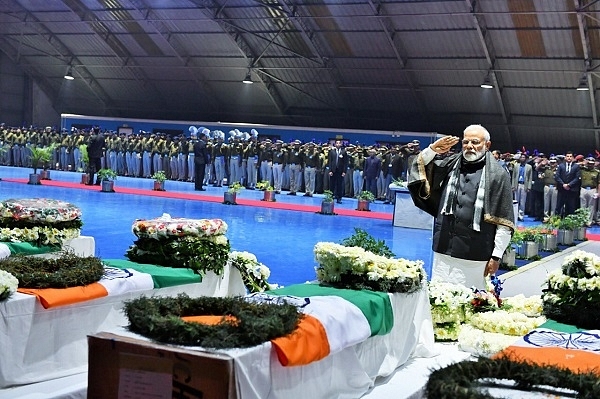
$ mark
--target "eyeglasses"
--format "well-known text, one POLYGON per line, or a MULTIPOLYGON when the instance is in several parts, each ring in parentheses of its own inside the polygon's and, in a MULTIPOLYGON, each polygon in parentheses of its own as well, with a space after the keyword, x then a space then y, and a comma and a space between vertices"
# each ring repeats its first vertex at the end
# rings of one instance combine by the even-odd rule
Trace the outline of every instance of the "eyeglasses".
POLYGON ((462 145, 465 146, 469 145, 470 142, 473 146, 478 146, 483 143, 482 142, 482 141, 477 139, 471 140, 464 139, 466 140, 462 140, 462 145))

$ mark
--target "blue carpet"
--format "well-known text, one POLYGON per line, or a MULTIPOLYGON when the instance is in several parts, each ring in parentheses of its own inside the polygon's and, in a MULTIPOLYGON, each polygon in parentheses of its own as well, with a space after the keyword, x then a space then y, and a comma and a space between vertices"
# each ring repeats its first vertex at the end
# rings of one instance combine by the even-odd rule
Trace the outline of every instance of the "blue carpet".
MULTIPOLYGON (((167 213, 173 217, 194 218, 221 218, 230 226, 227 234, 233 250, 253 252, 259 260, 271 269, 270 282, 286 286, 315 280, 313 246, 320 241, 339 242, 353 234, 355 227, 362 228, 374 237, 385 242, 397 256, 412 260, 423 260, 428 273, 431 266, 431 233, 427 231, 394 227, 391 221, 349 216, 328 216, 310 212, 303 212, 264 208, 257 206, 230 206, 212 202, 194 201, 138 195, 134 195, 83 190, 0 181, 0 199, 41 197, 58 199, 70 202, 81 208, 83 215, 82 235, 95 237, 96 244, 96 256, 107 259, 125 259, 124 253, 136 238, 131 232, 132 222, 136 219, 152 219, 167 213)), ((119 177, 115 185, 134 188, 151 188, 153 180, 119 177)), ((0 167, 0 178, 27 178, 31 170, 26 168, 0 167)), ((321 197, 288 196, 283 193, 276 200, 312 205, 320 203, 321 197)), ((80 182, 81 173, 51 171, 51 179, 73 182, 80 182)), ((166 190, 178 192, 193 192, 193 183, 166 181, 166 190)), ((393 206, 378 203, 371 204, 372 211, 392 213, 393 206)), ((258 199, 263 195, 257 191, 244 190, 237 196, 241 198, 258 199)), ((336 204, 336 208, 356 209, 356 200, 344 198, 342 205, 336 204)), ((223 188, 207 187, 206 195, 222 195, 223 188)))

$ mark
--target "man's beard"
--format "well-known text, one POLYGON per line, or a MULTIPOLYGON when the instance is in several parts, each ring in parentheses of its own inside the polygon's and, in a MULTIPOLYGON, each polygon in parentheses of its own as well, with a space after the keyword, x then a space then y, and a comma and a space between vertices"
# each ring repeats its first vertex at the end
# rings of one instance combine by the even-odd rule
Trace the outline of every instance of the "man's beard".
POLYGON ((485 155, 486 151, 484 148, 483 150, 479 151, 471 151, 463 150, 463 156, 466 161, 470 162, 474 162, 479 160, 485 155))

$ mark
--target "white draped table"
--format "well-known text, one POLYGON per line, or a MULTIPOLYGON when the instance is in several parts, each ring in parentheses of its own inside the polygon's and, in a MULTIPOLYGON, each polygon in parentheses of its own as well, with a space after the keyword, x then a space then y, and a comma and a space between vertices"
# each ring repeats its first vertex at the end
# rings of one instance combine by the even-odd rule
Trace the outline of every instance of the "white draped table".
POLYGON ((2 319, 0 326, 0 395, 2 398, 2 389, 13 385, 30 384, 67 376, 87 371, 88 357, 87 336, 102 331, 110 331, 128 325, 127 319, 122 311, 124 301, 145 295, 173 296, 183 292, 192 297, 246 295, 245 287, 237 269, 226 268, 222 277, 210 272, 198 283, 155 289, 141 290, 92 300, 76 304, 47 309, 43 308, 35 296, 19 293, 13 294, 8 300, 0 302, 0 312, 2 319))
MULTIPOLYGON (((301 398, 319 399, 344 398, 358 398, 367 392, 374 384, 377 377, 387 377, 411 358, 436 356, 438 352, 434 345, 434 339, 429 301, 426 287, 413 294, 390 294, 394 317, 394 326, 389 334, 371 337, 360 343, 304 366, 282 367, 270 342, 251 348, 216 351, 234 358, 234 370, 238 399, 278 399, 301 398)), ((148 341, 143 337, 132 333, 125 329, 107 330, 117 335, 148 341)), ((185 347, 193 351, 207 351, 202 348, 185 347)))

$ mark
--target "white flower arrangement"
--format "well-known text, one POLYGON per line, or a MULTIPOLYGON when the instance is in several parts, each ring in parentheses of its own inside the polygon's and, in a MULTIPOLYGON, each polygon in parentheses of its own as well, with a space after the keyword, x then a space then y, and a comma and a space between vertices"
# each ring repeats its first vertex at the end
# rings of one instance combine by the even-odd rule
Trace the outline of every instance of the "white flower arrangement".
POLYGON ((473 297, 473 292, 463 285, 445 282, 437 277, 434 277, 428 285, 429 298, 431 307, 433 322, 437 324, 456 322, 460 323, 465 321, 467 317, 468 309, 470 303, 473 297))
POLYGON ((543 305, 542 300, 540 295, 534 295, 529 297, 525 297, 522 293, 512 297, 508 297, 503 299, 503 309, 510 313, 520 313, 526 316, 531 317, 538 317, 542 315, 543 311, 543 305))
POLYGON ((49 226, 35 226, 37 227, 21 228, 0 228, 0 241, 7 242, 29 242, 38 243, 42 245, 57 245, 62 246, 65 241, 76 238, 80 236, 80 229, 76 228, 57 229, 57 228, 49 226))
POLYGON ((0 269, 0 300, 5 300, 17 290, 19 284, 18 280, 15 276, 8 272, 0 269))
POLYGON ((233 251, 229 254, 228 261, 228 265, 235 267, 239 270, 245 285, 250 293, 262 292, 273 289, 280 288, 277 284, 272 284, 268 283, 268 279, 270 276, 270 269, 266 266, 258 261, 254 254, 244 251, 233 251))
POLYGON ((315 259, 319 266, 315 268, 318 281, 343 288, 366 289, 387 292, 413 292, 421 287, 425 276, 422 261, 411 261, 401 258, 397 259, 389 258, 374 254, 359 247, 349 247, 329 242, 318 242, 314 248, 315 259))
POLYGON ((549 273, 546 282, 546 287, 542 296, 544 312, 549 318, 567 324, 576 325, 581 328, 592 329, 600 329, 600 259, 598 255, 580 250, 576 250, 566 256, 563 261, 562 267, 549 273))
POLYGON ((459 348, 464 351, 483 356, 490 356, 497 353, 513 344, 519 337, 491 332, 486 332, 467 324, 461 326, 458 338, 459 348))
POLYGON ((477 313, 472 316, 468 322, 472 326, 478 329, 488 332, 514 336, 522 336, 546 322, 546 318, 542 316, 538 317, 527 317, 526 315, 516 312, 511 313, 504 310, 498 310, 494 311, 477 313))
POLYGON ((433 328, 436 341, 457 341, 462 328, 462 324, 458 323, 447 323, 445 324, 434 324, 433 328))
POLYGON ((12 222, 21 221, 50 224, 55 224, 61 222, 67 222, 82 218, 82 214, 81 210, 73 204, 60 200, 44 198, 30 198, 28 199, 9 199, 0 201, 0 218, 8 220, 12 222))

